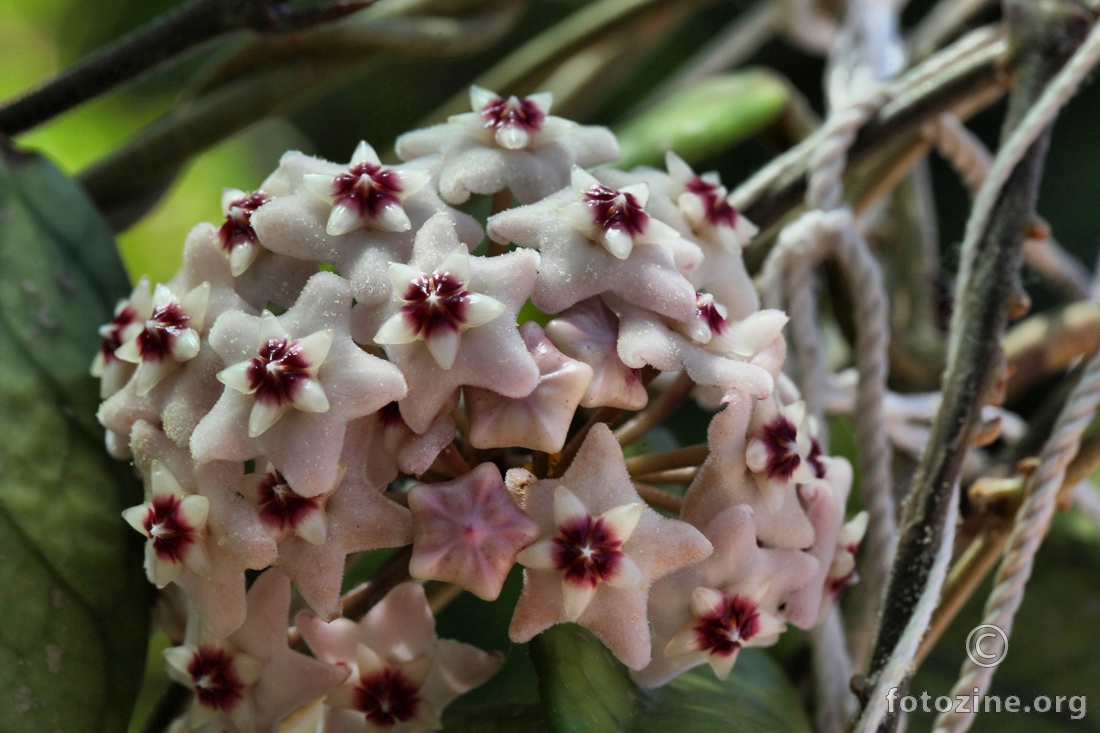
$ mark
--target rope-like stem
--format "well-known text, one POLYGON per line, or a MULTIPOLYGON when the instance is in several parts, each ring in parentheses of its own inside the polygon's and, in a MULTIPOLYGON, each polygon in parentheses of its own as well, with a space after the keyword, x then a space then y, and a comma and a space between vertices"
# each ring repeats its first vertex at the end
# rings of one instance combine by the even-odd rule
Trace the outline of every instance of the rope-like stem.
MULTIPOLYGON (((1029 493, 1018 511, 1016 521, 1008 540, 1008 549, 996 576, 994 587, 987 601, 982 623, 998 626, 1008 636, 1011 632, 1015 614, 1022 602, 1026 584, 1030 577, 1035 556, 1049 528, 1068 466, 1077 452, 1082 434, 1091 422, 1100 403, 1100 354, 1093 357, 1058 418, 1051 437, 1043 448, 1038 470, 1033 474, 1029 493)), ((971 695, 974 688, 986 691, 996 667, 980 667, 968 659, 963 665, 960 678, 950 694, 971 695)), ((953 712, 939 715, 935 725, 936 732, 961 733, 968 730, 975 717, 971 714, 961 715, 953 712)), ((999 637, 993 643, 995 647, 1001 643, 999 637)))

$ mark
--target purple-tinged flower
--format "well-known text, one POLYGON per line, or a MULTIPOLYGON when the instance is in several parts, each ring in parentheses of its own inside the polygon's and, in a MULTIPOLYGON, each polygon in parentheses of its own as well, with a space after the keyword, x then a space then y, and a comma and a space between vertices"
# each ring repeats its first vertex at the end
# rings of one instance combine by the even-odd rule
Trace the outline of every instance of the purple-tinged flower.
POLYGON ((494 298, 470 290, 471 273, 470 257, 466 244, 460 244, 429 273, 398 263, 390 263, 388 274, 394 291, 403 304, 380 328, 373 341, 380 344, 404 344, 419 340, 423 342, 441 369, 448 370, 454 365, 462 333, 491 321, 505 311, 505 304, 494 298))
POLYGON ((523 99, 513 95, 506 98, 475 85, 470 88, 470 101, 473 112, 450 116, 448 122, 462 128, 470 135, 487 144, 492 144, 508 150, 519 150, 529 148, 537 148, 551 141, 574 132, 578 129, 577 123, 548 114, 554 98, 550 92, 537 93, 523 99))
POLYGON ((317 374, 327 355, 336 333, 331 329, 320 330, 298 339, 293 338, 275 315, 265 310, 259 320, 259 345, 252 359, 233 364, 217 374, 218 381, 246 395, 254 395, 255 401, 249 417, 248 434, 253 438, 263 434, 291 408, 314 413, 323 413, 329 411, 329 402, 317 374))
POLYGON ((142 329, 114 351, 117 358, 139 365, 135 376, 135 392, 138 397, 144 396, 158 383, 183 363, 192 359, 199 353, 206 309, 210 294, 210 284, 204 282, 179 299, 166 285, 157 284, 148 306, 135 314, 144 323, 142 329))
POLYGON ((815 470, 808 460, 812 448, 810 426, 807 418, 805 402, 799 401, 789 405, 779 406, 777 397, 757 402, 749 429, 746 450, 746 464, 764 493, 769 507, 776 513, 781 509, 788 493, 786 489, 792 483, 803 483, 815 478, 815 470))
POLYGON ((538 93, 525 98, 500 96, 475 86, 470 93, 472 112, 451 116, 446 123, 399 136, 395 148, 403 161, 441 153, 444 158, 438 187, 444 200, 456 204, 466 201, 471 193, 490 194, 509 188, 521 203, 532 203, 568 184, 570 166, 589 167, 614 160, 620 153, 614 134, 602 127, 583 126, 549 114, 552 98, 551 93, 538 93))
POLYGON ((408 231, 411 227, 411 221, 402 204, 405 199, 425 186, 432 179, 429 171, 412 168, 393 168, 382 165, 374 149, 364 141, 360 141, 346 170, 334 176, 312 173, 303 175, 303 186, 332 207, 326 226, 326 232, 333 236, 340 236, 365 226, 385 231, 396 232, 408 231))
POLYGON ((691 597, 691 617, 679 633, 668 642, 663 653, 668 657, 695 652, 702 652, 718 678, 723 681, 727 679, 741 648, 772 641, 785 630, 784 622, 760 609, 760 605, 772 580, 765 576, 756 576, 724 590, 702 587, 695 588, 691 597))
POLYGON ((210 345, 229 367, 219 374, 227 385, 219 400, 193 431, 190 444, 194 459, 201 463, 213 460, 242 461, 265 455, 302 497, 312 497, 330 490, 335 484, 347 421, 370 414, 405 394, 405 382, 396 366, 363 351, 351 340, 349 323, 352 297, 346 280, 323 271, 312 276, 293 307, 280 317, 269 314, 259 318, 236 310, 221 314, 210 333, 210 345))
POLYGON ((123 512, 123 518, 136 530, 147 538, 145 567, 149 578, 159 589, 173 581, 185 565, 198 576, 208 578, 211 571, 205 545, 206 528, 209 510, 209 500, 203 496, 185 493, 171 473, 159 462, 153 461, 151 465, 151 499, 145 504, 129 508, 123 512))
POLYGON ((530 321, 520 325, 520 333, 540 370, 540 382, 528 396, 516 399, 504 397, 490 390, 467 387, 465 395, 470 414, 469 442, 478 449, 518 446, 551 453, 561 451, 578 404, 592 379, 592 367, 561 354, 536 322, 530 321))
POLYGON ((157 461, 176 479, 184 491, 196 494, 208 502, 204 544, 208 570, 200 574, 185 565, 173 579, 187 594, 207 628, 219 638, 229 637, 243 622, 246 614, 245 571, 267 568, 276 560, 276 544, 260 520, 256 507, 238 493, 243 476, 243 463, 218 461, 196 466, 185 448, 180 448, 161 431, 145 421, 138 421, 131 432, 135 465, 145 479, 147 499, 152 497, 153 462, 157 461))
POLYGON ((235 731, 255 731, 255 716, 250 697, 251 688, 259 681, 263 668, 259 661, 227 644, 213 643, 173 647, 164 651, 171 678, 194 691, 194 697, 188 717, 189 725, 197 727, 219 719, 235 731))
POLYGON ((438 580, 455 583, 488 602, 496 599, 518 553, 538 537, 539 527, 522 512, 508 492, 498 469, 494 464, 486 463, 478 466, 465 475, 451 482, 419 485, 410 490, 408 497, 413 523, 413 552, 408 572, 413 578, 438 580))
POLYGON ((298 708, 338 688, 350 675, 347 668, 314 659, 289 648, 286 633, 291 597, 291 586, 285 575, 274 569, 261 573, 248 591, 246 620, 229 638, 212 637, 202 624, 190 624, 187 643, 164 651, 172 678, 196 692, 189 714, 190 724, 195 727, 216 719, 232 733, 275 733, 284 718, 298 708))
POLYGON ((783 629, 787 599, 797 590, 816 580, 817 559, 800 549, 773 549, 759 544, 752 509, 746 505, 727 506, 706 519, 704 536, 713 544, 713 553, 707 559, 679 570, 655 582, 649 596, 648 610, 656 652, 647 668, 631 674, 635 681, 646 687, 662 685, 683 672, 709 661, 719 677, 724 679, 735 661, 736 653, 742 646, 763 646, 774 642, 783 629))
POLYGON ((701 261, 702 254, 697 245, 679 238, 674 231, 647 215, 643 227, 641 218, 632 215, 629 228, 612 217, 606 220, 607 227, 597 223, 599 212, 582 201, 584 187, 591 177, 581 171, 575 174, 583 193, 569 187, 534 204, 500 212, 488 220, 488 234, 494 241, 538 249, 542 258, 532 301, 543 312, 558 313, 583 300, 605 293, 613 293, 630 302, 679 321, 688 321, 695 312, 695 289, 680 270, 681 266, 701 261), (656 236, 652 242, 647 234, 659 231, 673 232, 670 236, 656 236), (584 231, 577 225, 585 222, 584 231))
POLYGON ((276 542, 280 541, 289 534, 294 534, 314 545, 323 545, 326 537, 326 518, 325 505, 330 492, 310 497, 304 497, 297 493, 278 470, 269 465, 266 471, 246 475, 241 486, 241 493, 258 507, 260 520, 269 528, 276 542))
POLYGON ((381 548, 398 547, 410 544, 413 539, 409 510, 384 496, 385 484, 373 484, 367 478, 369 472, 364 464, 372 463, 371 445, 362 440, 364 424, 375 418, 368 417, 353 421, 349 425, 343 453, 340 457, 341 471, 347 466, 346 473, 334 492, 322 494, 325 532, 321 543, 315 543, 301 533, 288 533, 279 542, 279 565, 296 586, 302 597, 318 615, 328 620, 338 617, 342 611, 341 588, 348 555, 381 548))
POLYGON ((454 698, 483 683, 499 670, 503 659, 499 653, 487 653, 465 644, 437 638, 434 619, 423 589, 415 583, 404 583, 394 588, 358 624, 342 617, 327 624, 305 611, 298 615, 296 625, 318 660, 352 669, 344 687, 328 696, 322 727, 327 733, 360 733, 379 730, 401 732, 424 731, 439 727, 438 716, 454 698))
POLYGON ((509 471, 507 481, 514 494, 521 495, 523 508, 542 530, 542 540, 521 553, 517 561, 528 566, 524 573, 524 587, 508 632, 514 642, 523 643, 555 624, 573 621, 589 628, 625 665, 638 670, 650 662, 651 646, 645 606, 650 585, 659 578, 709 555, 711 546, 694 527, 678 521, 664 518, 641 502, 627 472, 620 447, 609 428, 601 424, 592 428, 576 457, 561 479, 537 481, 521 468, 509 471))
POLYGON ((117 357, 116 351, 123 344, 135 338, 143 327, 142 320, 139 314, 151 311, 150 286, 148 278, 144 277, 139 280, 128 299, 119 301, 110 322, 100 327, 101 345, 91 367, 91 375, 101 379, 100 398, 106 399, 123 387, 133 374, 134 369, 131 364, 117 357))
POLYGON ((855 556, 866 532, 868 521, 868 515, 867 511, 862 511, 842 526, 837 539, 837 548, 827 578, 827 593, 834 600, 848 588, 856 584, 859 578, 855 565, 855 556))
POLYGON ((618 355, 626 366, 639 369, 648 365, 663 371, 685 371, 698 385, 718 388, 725 398, 736 392, 744 392, 761 399, 771 393, 774 385, 773 377, 765 368, 754 363, 755 356, 775 341, 782 339, 781 330, 787 320, 786 314, 775 310, 760 311, 736 324, 727 324, 714 348, 708 343, 715 338, 707 322, 696 307, 690 320, 671 324, 645 308, 630 304, 606 295, 605 300, 619 318, 618 355), (740 355, 727 351, 727 344, 737 344, 737 349, 748 354, 740 355), (707 343, 700 343, 692 337, 706 337, 708 330, 711 334, 707 343), (683 329, 692 336, 684 336, 683 329))
POLYGON ((386 354, 403 374, 409 386, 408 395, 399 401, 402 418, 415 433, 423 434, 463 385, 492 389, 508 397, 519 398, 528 395, 538 383, 539 369, 519 334, 516 319, 536 280, 539 259, 536 253, 521 251, 493 257, 471 257, 464 253, 449 217, 437 215, 419 230, 409 267, 393 268, 395 286, 387 308, 356 307, 354 333, 360 343, 384 342, 386 354), (420 292, 419 281, 426 273, 452 273, 470 295, 477 294, 484 297, 475 308, 466 302, 459 319, 466 319, 466 331, 451 316, 438 295, 419 304, 405 299, 420 292), (504 311, 487 321, 482 320, 494 310, 493 301, 503 304, 504 311), (395 276, 402 272, 400 284, 395 276))
POLYGON ((646 183, 637 183, 618 189, 610 188, 579 167, 574 166, 571 173, 571 185, 578 200, 561 208, 559 213, 582 234, 601 245, 617 259, 626 260, 637 244, 658 244, 678 239, 680 234, 667 225, 649 216, 644 209, 650 195, 646 183))
POLYGON ((731 395, 724 408, 714 416, 708 429, 709 454, 685 494, 680 519, 703 528, 718 514, 730 506, 745 504, 753 509, 755 533, 764 547, 804 550, 814 542, 814 528, 799 501, 784 501, 778 512, 772 512, 765 492, 746 465, 747 434, 757 399, 737 391, 731 395))
POLYGON ((627 367, 618 356, 619 325, 617 316, 606 306, 601 298, 595 297, 583 301, 573 306, 546 325, 546 335, 563 354, 586 364, 593 370, 593 377, 580 402, 581 407, 599 407, 606 406, 637 411, 646 405, 648 397, 641 375, 641 370, 627 367))
POLYGON ((219 242, 223 251, 229 260, 232 274, 237 277, 244 273, 255 260, 261 249, 257 235, 251 224, 252 215, 259 208, 272 200, 272 196, 262 190, 258 190, 251 193, 227 187, 223 192, 221 202, 225 220, 217 231, 219 242))
POLYGON ((666 155, 666 166, 674 184, 671 193, 685 219, 699 237, 713 245, 720 246, 737 255, 758 232, 757 227, 741 215, 732 205, 727 189, 722 185, 717 173, 713 172, 697 175, 675 152, 669 151, 666 155))

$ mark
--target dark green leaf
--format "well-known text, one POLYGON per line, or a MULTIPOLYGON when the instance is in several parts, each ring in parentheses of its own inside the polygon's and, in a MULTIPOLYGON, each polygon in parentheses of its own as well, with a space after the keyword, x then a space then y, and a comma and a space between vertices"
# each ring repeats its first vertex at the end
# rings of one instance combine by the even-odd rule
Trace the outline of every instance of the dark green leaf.
POLYGON ((111 319, 114 301, 129 288, 110 233, 79 189, 43 159, 0 147, 0 587, 0 731, 108 732, 125 730, 142 673, 151 591, 141 572, 141 539, 121 521, 119 510, 140 501, 140 489, 126 466, 112 461, 103 450, 103 432, 94 419, 99 387, 87 372, 98 345, 97 326, 111 319))
POLYGON ((787 95, 785 83, 773 73, 762 69, 752 69, 711 78, 677 92, 616 130, 622 151, 617 166, 625 169, 638 165, 663 165, 665 150, 674 150, 689 163, 704 159, 757 134, 773 122, 786 107, 787 95))
POLYGON ((798 697, 775 662, 763 650, 743 649, 728 681, 720 682, 708 667, 696 668, 663 687, 645 691, 635 686, 626 669, 589 632, 574 624, 550 628, 531 643, 532 656, 540 676, 540 692, 551 731, 594 731, 667 732, 674 729, 695 733, 711 731, 783 731, 789 733, 811 730, 798 697))

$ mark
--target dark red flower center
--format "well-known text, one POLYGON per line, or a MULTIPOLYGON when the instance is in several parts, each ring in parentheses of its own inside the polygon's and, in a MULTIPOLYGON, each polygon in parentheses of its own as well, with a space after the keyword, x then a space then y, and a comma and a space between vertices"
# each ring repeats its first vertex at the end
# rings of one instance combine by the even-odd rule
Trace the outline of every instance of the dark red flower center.
POLYGON ((595 224, 603 230, 618 229, 633 236, 643 233, 648 224, 649 216, 633 194, 621 192, 601 185, 596 185, 586 191, 582 201, 592 210, 595 224))
POLYGON ((146 323, 144 329, 138 337, 139 352, 143 360, 162 361, 170 355, 173 341, 189 327, 190 317, 178 302, 173 301, 156 308, 146 323))
POLYGON ((419 688, 403 673, 399 670, 387 667, 362 677, 355 689, 355 698, 356 708, 365 714, 368 721, 378 727, 389 727, 416 717, 420 703, 419 688))
POLYGON ((243 243, 253 243, 257 242, 257 236, 250 222, 253 212, 261 206, 272 200, 271 196, 262 191, 256 191, 231 202, 226 213, 225 221, 219 229, 218 236, 222 247, 227 253, 243 243))
POLYGON ((558 534, 553 540, 554 546, 553 557, 556 569, 562 572, 566 580, 594 587, 601 581, 614 577, 623 557, 623 541, 606 524, 602 518, 594 518, 590 515, 560 526, 558 534))
POLYGON ((770 478, 788 482, 798 468, 801 462, 801 457, 797 443, 797 428, 791 421, 781 415, 764 426, 762 438, 767 448, 769 458, 765 469, 770 478))
POLYGON ((858 571, 854 568, 842 577, 832 579, 828 589, 834 598, 839 596, 846 590, 856 584, 859 580, 858 571))
POLYGON ((703 200, 707 221, 713 226, 723 225, 732 228, 736 226, 739 215, 735 208, 730 205, 726 197, 725 187, 710 183, 695 175, 686 185, 687 190, 703 200))
POLYGON ((506 99, 498 96, 494 98, 479 111, 485 121, 484 125, 486 129, 498 130, 504 127, 517 127, 530 132, 536 132, 541 129, 545 116, 542 110, 535 104, 527 99, 522 99, 512 96, 506 99))
POLYGON ((398 402, 392 401, 379 410, 378 416, 384 428, 401 427, 405 426, 406 424, 401 414, 398 402))
POLYGON ((238 677, 232 663, 233 657, 220 647, 199 646, 188 665, 187 671, 195 685, 195 693, 200 704, 218 711, 229 711, 243 699, 245 686, 238 677))
POLYGON ((336 199, 336 203, 350 207, 361 216, 365 214, 371 217, 377 217, 385 206, 401 203, 398 196, 403 190, 400 177, 393 169, 367 162, 363 162, 350 167, 347 172, 337 175, 332 181, 332 194, 336 199))
POLYGON ((440 331, 457 331, 466 321, 466 313, 469 295, 464 282, 448 271, 440 272, 436 271, 429 275, 423 275, 412 281, 402 297, 407 304, 400 309, 411 328, 422 337, 427 338, 440 331))
POLYGON ((138 317, 136 311, 131 305, 126 304, 101 331, 102 337, 100 351, 105 363, 110 363, 116 359, 115 352, 123 343, 122 336, 124 331, 132 324, 136 322, 138 317))
POLYGON ((257 399, 282 404, 290 403, 294 392, 302 382, 313 377, 309 370, 311 365, 302 353, 298 342, 285 339, 272 338, 259 348, 257 357, 253 358, 246 372, 250 387, 254 390, 257 399))
POLYGON ((180 506, 182 498, 171 494, 154 496, 143 522, 143 527, 151 539, 154 551, 161 559, 175 563, 180 563, 185 552, 195 542, 195 529, 181 515, 180 506))
POLYGON ((759 615, 756 604, 749 599, 739 595, 724 597, 720 607, 712 613, 697 620, 694 630, 700 649, 714 655, 729 656, 736 652, 744 643, 752 638, 759 631, 759 615))
POLYGON ((259 486, 259 505, 261 520, 280 531, 295 527, 307 513, 319 508, 316 499, 302 497, 293 490, 279 471, 273 470, 267 473, 259 486))
POLYGON ((709 328, 713 335, 721 335, 729 326, 728 322, 722 315, 710 295, 697 293, 697 298, 696 317, 703 321, 709 328))
POLYGON ((823 453, 819 441, 815 438, 811 438, 811 448, 807 457, 807 461, 814 472, 816 478, 820 479, 825 477, 826 470, 824 463, 822 460, 823 453))

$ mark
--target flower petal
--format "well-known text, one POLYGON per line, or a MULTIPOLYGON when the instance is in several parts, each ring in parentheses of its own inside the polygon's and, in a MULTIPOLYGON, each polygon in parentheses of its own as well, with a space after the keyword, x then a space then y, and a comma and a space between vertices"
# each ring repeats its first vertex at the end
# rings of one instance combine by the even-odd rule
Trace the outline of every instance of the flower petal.
POLYGON ((285 411, 285 406, 281 403, 264 400, 256 400, 251 411, 249 421, 249 437, 257 437, 264 433, 280 419, 285 411))
POLYGON ((318 413, 325 413, 331 408, 323 387, 318 379, 312 378, 306 378, 298 382, 292 394, 290 402, 292 406, 305 412, 318 413))
POLYGON ((309 364, 311 369, 315 371, 325 360, 335 337, 335 331, 331 329, 317 331, 297 341, 299 352, 309 364))
POLYGON ((503 313, 507 309, 504 303, 487 295, 476 293, 469 293, 466 301, 465 328, 473 328, 487 323, 503 313))
POLYGON ((357 229, 363 225, 365 219, 359 207, 351 205, 342 201, 338 201, 333 206, 326 224, 326 233, 332 236, 341 236, 357 229))
POLYGON ((468 249, 465 244, 461 244, 449 253, 436 270, 438 273, 448 272, 465 284, 469 283, 471 276, 470 258, 468 249))
POLYGON ((587 608, 592 600, 599 586, 586 583, 577 583, 563 578, 562 585, 564 608, 566 620, 576 622, 587 608))
POLYGON ((618 537, 622 542, 626 542, 634 531, 643 514, 644 506, 641 502, 635 502, 610 509, 601 515, 605 523, 618 537))
POLYGON ((252 363, 251 361, 243 361, 226 368, 217 373, 216 377, 220 382, 229 387, 244 394, 251 394, 255 392, 257 387, 253 385, 248 376, 248 372, 252 363))
POLYGON ((377 166, 382 164, 374 148, 363 139, 358 144, 352 156, 349 167, 359 165, 363 163, 368 163, 377 166))
POLYGON ((280 341, 285 340, 290 341, 290 334, 278 318, 270 311, 264 310, 260 317, 258 346, 262 347, 270 341, 275 340, 280 341))
POLYGON ((591 515, 586 507, 574 493, 564 486, 559 484, 555 489, 554 500, 554 522, 559 527, 572 523, 586 520, 591 515))
POLYGON ((556 570, 556 565, 554 557, 555 543, 551 538, 536 543, 521 551, 516 558, 516 562, 526 567, 539 570, 556 570))
POLYGON ((441 369, 448 370, 453 366, 458 352, 460 341, 460 334, 458 330, 444 329, 432 334, 425 342, 429 351, 441 369))
POLYGON ((650 584, 642 571, 629 555, 623 554, 620 558, 613 575, 604 581, 610 586, 626 590, 646 590, 650 584))
POLYGON ((403 313, 398 312, 384 322, 374 337, 375 344, 400 344, 409 343, 417 339, 419 332, 412 327, 403 313))
POLYGON ((696 618, 700 619, 721 613, 725 605, 725 595, 717 590, 705 587, 696 587, 692 593, 691 604, 691 612, 696 618))

